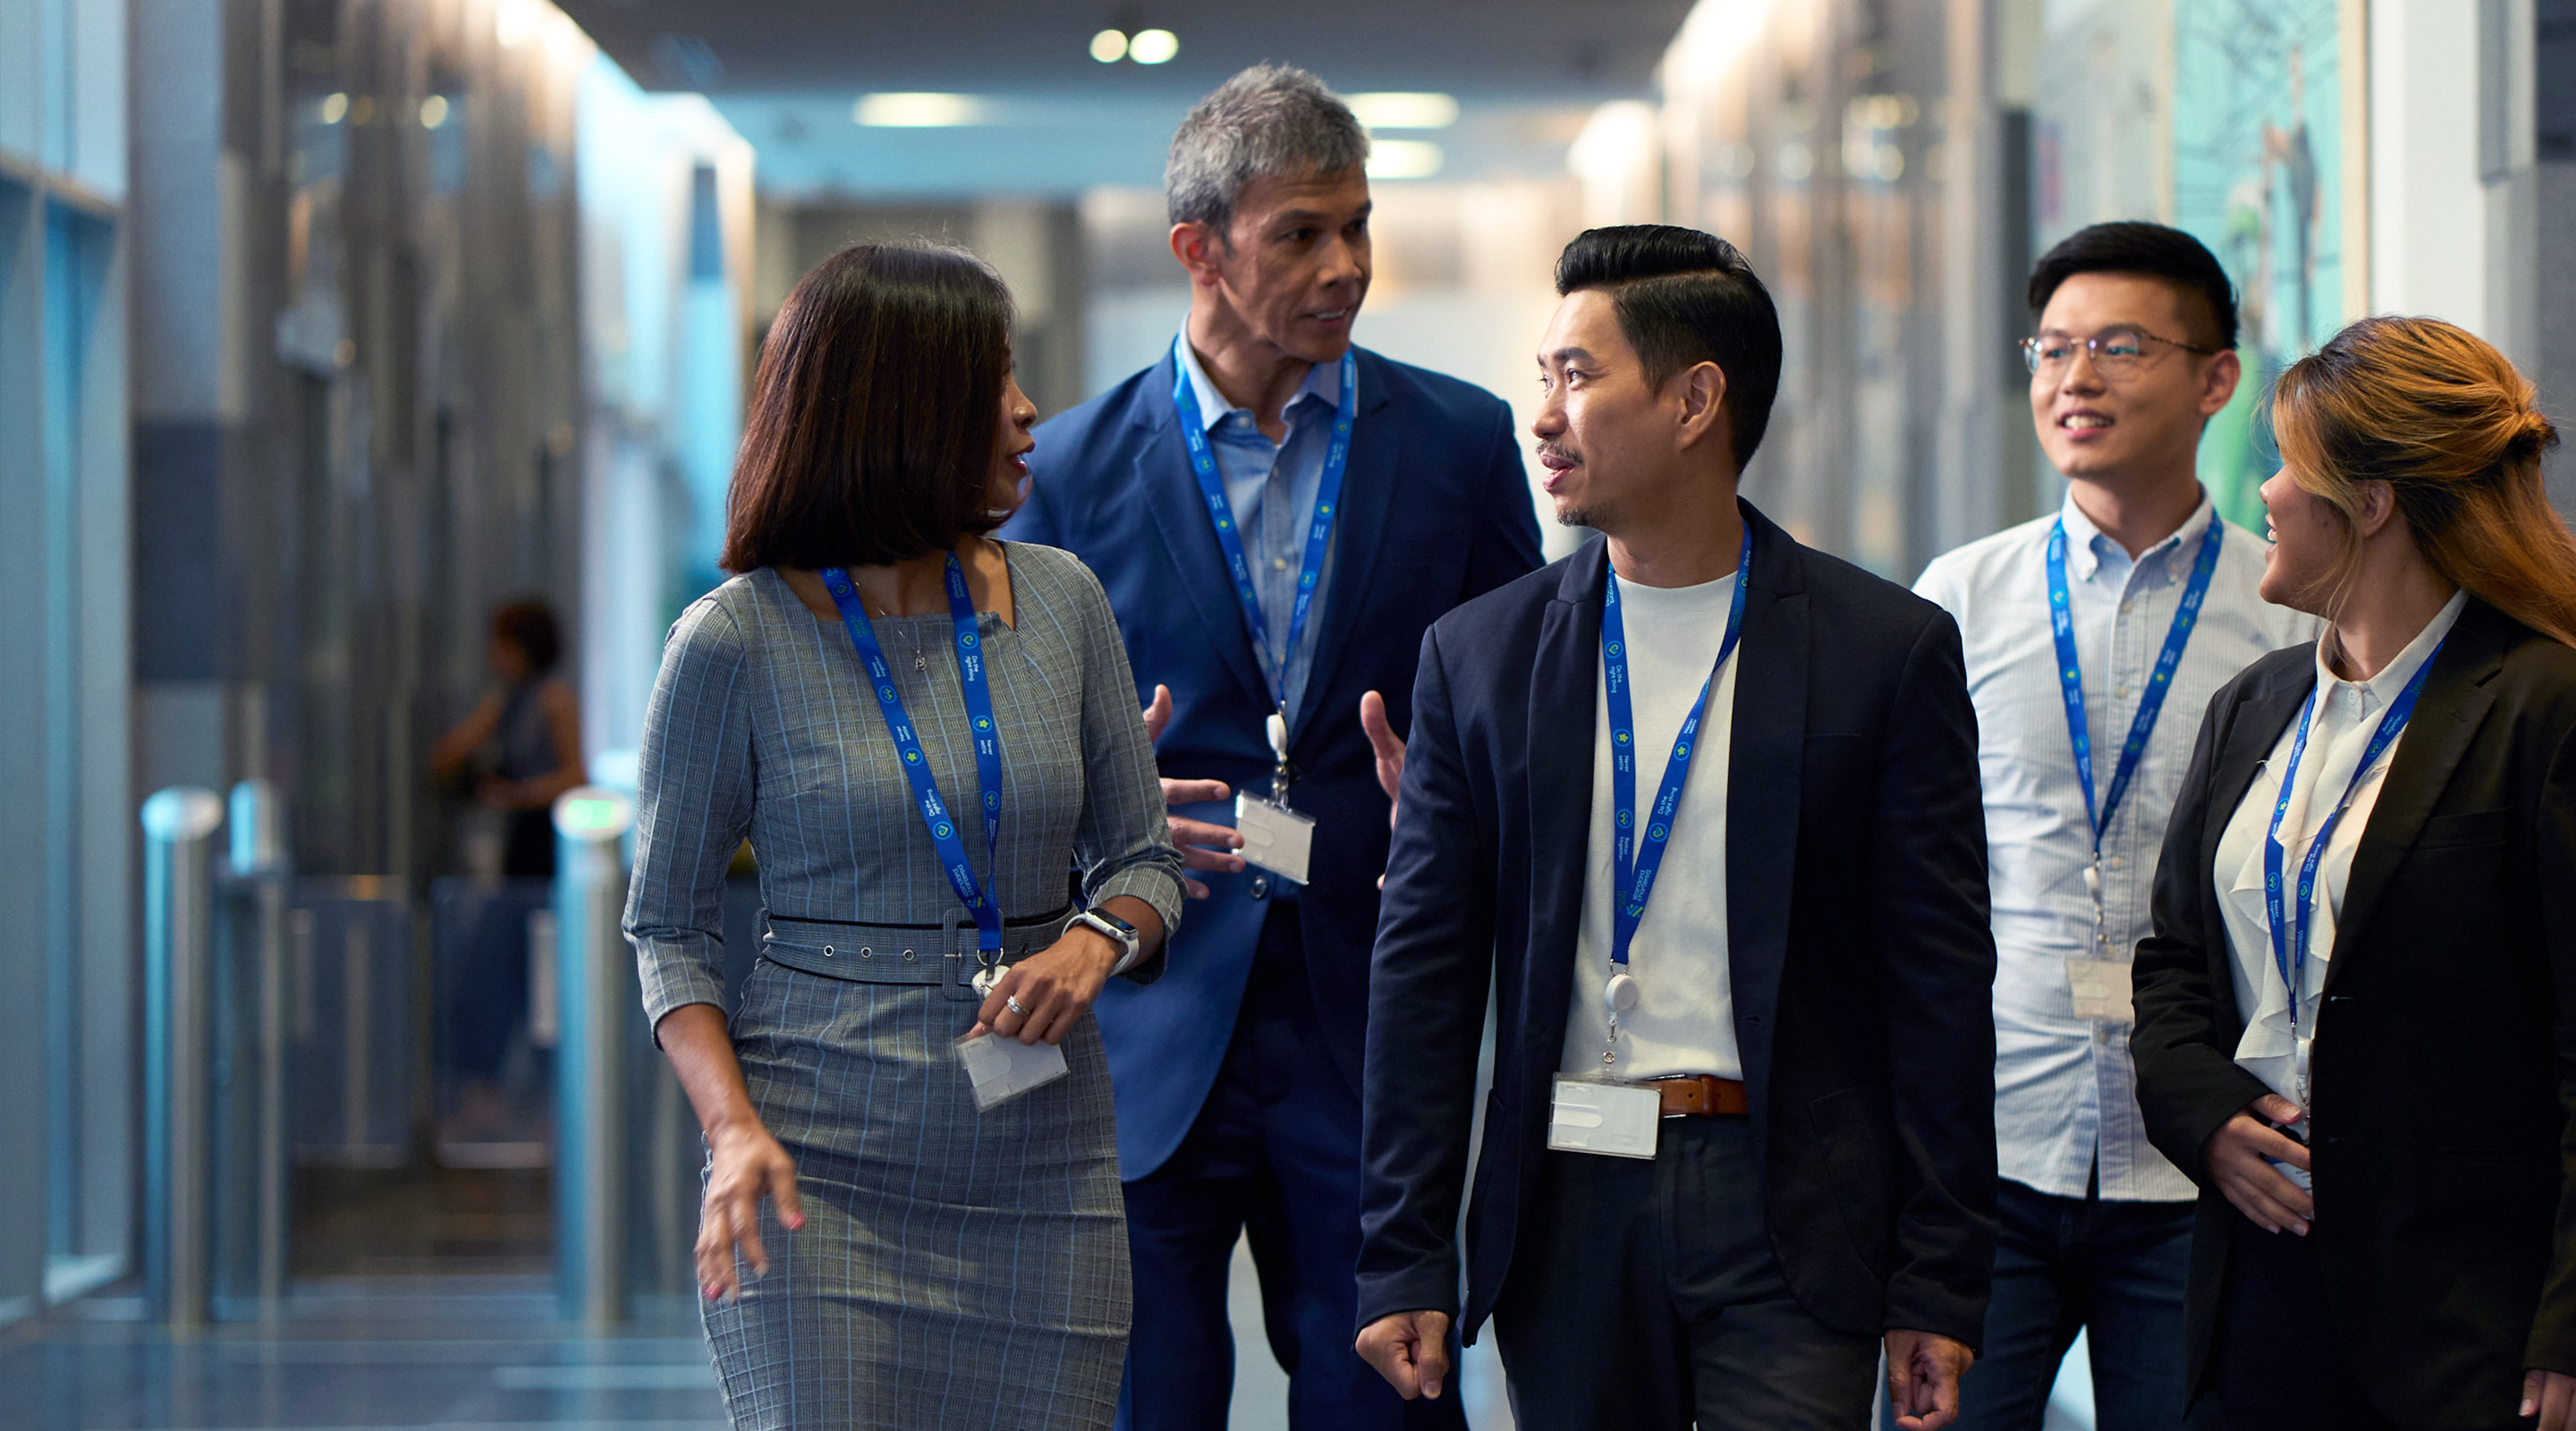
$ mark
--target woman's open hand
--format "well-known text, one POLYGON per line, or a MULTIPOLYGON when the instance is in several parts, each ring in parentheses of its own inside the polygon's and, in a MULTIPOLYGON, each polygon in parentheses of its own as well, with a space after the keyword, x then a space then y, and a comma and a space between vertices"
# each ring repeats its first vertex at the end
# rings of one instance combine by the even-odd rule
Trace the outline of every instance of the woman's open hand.
POLYGON ((765 1196, 775 1201, 781 1225, 792 1234, 803 1226, 792 1160, 755 1117, 721 1127, 709 1138, 710 1172, 702 1204, 701 1227, 695 1249, 696 1268, 702 1292, 710 1301, 738 1297, 740 1288, 737 1257, 749 1263, 754 1276, 765 1275, 769 1264, 759 1231, 759 1204, 765 1196))

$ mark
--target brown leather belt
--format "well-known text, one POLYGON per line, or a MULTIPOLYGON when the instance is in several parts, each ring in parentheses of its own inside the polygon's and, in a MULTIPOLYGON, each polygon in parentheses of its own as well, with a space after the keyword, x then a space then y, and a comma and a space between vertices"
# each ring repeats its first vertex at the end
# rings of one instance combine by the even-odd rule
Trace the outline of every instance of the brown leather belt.
POLYGON ((1750 1108, 1745 1086, 1741 1081, 1719 1078, 1709 1075, 1671 1077, 1648 1080, 1661 1094, 1661 1117, 1749 1116, 1750 1108))

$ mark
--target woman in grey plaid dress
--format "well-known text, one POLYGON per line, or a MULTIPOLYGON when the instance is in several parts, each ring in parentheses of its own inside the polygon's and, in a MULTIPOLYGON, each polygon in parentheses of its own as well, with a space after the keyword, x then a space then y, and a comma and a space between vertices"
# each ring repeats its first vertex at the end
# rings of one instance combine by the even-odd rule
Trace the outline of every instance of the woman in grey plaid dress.
POLYGON ((724 565, 740 574, 689 608, 673 628, 647 720, 627 932, 638 952, 646 1010, 705 1127, 710 1154, 697 1255, 710 1338, 733 1424, 748 1428, 1106 1428, 1114 1417, 1130 1315, 1130 1283, 1108 1076, 1090 1006, 1107 977, 1151 978, 1183 891, 1133 679, 1102 588, 1068 553, 985 539, 1024 491, 1032 409, 1009 377, 1007 294, 992 273, 961 253, 917 247, 858 247, 829 259, 801 282, 769 333, 731 502, 724 565), (765 920, 761 957, 729 1019, 722 1012, 719 900, 726 866, 746 835, 758 854, 765 920), (956 1042, 968 1034, 1060 1047, 1068 1074, 979 1114, 956 1042), (1000 764, 976 751, 986 698, 1000 764), (1067 908, 1067 872, 1078 868, 1089 915, 1067 908), (906 767, 931 773, 931 816, 906 767))

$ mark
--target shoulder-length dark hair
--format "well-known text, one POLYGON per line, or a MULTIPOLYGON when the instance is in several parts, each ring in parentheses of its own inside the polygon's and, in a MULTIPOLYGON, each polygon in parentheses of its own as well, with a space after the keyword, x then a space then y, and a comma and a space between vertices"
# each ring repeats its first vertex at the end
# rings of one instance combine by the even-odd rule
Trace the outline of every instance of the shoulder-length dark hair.
POLYGON ((1010 358, 1011 305, 1006 286, 986 265, 962 251, 926 245, 867 245, 848 247, 814 267, 788 296, 767 335, 728 502, 728 526, 720 563, 735 574, 766 566, 809 568, 883 564, 941 549, 1000 524, 985 506, 1010 358))

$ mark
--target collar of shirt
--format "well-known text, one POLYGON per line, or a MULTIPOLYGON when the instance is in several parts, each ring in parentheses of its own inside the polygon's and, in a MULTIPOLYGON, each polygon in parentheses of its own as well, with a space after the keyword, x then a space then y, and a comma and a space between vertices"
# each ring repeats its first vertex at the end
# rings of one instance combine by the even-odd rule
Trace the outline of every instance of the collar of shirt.
POLYGON ((2335 639, 2330 627, 2316 642, 2315 654, 2317 689, 2331 697, 2350 691, 2356 699, 2358 713, 2382 712, 2396 698, 2454 626, 2465 605, 2468 593, 2461 589, 2385 668, 2365 681, 2348 681, 2337 674, 2328 660, 2328 647, 2335 639))
POLYGON ((2198 506, 2177 530, 2132 559, 2118 541, 2103 533, 2078 506, 2071 487, 2061 506, 2060 518, 2069 536, 2068 569, 2073 580, 2090 583, 2106 563, 2113 564, 2114 573, 2124 577, 2129 571, 2144 567, 2150 560, 2160 560, 2170 568, 2173 554, 2192 544, 2193 551, 2210 522, 2218 519, 2213 502, 2203 489, 2198 506))
MULTIPOLYGON (((1252 410, 1231 403, 1209 378, 1184 330, 1177 345, 1183 372, 1191 384, 1205 430, 1213 433, 1226 418, 1240 413, 1246 426, 1259 430, 1252 410)), ((1336 363, 1312 363, 1303 382, 1283 407, 1283 414, 1309 398, 1320 400, 1328 409, 1337 408, 1340 397, 1340 365, 1336 363)))

